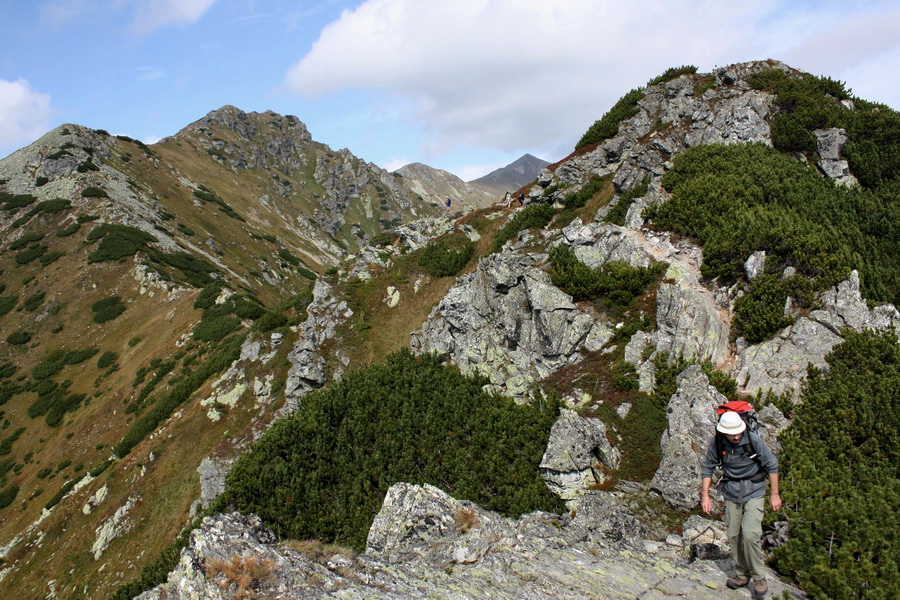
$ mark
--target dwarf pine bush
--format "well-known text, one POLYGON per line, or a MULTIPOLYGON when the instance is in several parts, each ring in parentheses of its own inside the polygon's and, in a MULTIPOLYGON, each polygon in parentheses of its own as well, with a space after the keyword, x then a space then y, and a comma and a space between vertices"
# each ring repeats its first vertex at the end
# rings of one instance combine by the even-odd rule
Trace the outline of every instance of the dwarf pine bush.
POLYGON ((513 517, 534 510, 556 510, 560 507, 543 482, 538 467, 558 411, 557 403, 541 399, 522 407, 509 399, 484 393, 482 378, 463 376, 456 368, 443 366, 435 355, 416 357, 403 350, 379 364, 345 374, 341 380, 325 390, 306 395, 298 412, 275 423, 253 448, 236 462, 228 478, 224 499, 234 503, 240 511, 258 513, 278 534, 301 539, 314 538, 364 548, 367 532, 388 488, 396 482, 436 485, 457 498, 463 498, 513 517))
POLYGON ((642 88, 632 90, 620 99, 616 103, 604 116, 590 127, 576 145, 576 149, 600 143, 617 135, 621 122, 631 118, 639 112, 638 102, 644 98, 644 92, 642 88))
POLYGON ((836 600, 887 600, 900 597, 900 573, 896 562, 900 552, 897 516, 900 512, 900 347, 895 333, 846 332, 845 340, 826 357, 829 367, 827 372, 811 368, 803 401, 795 408, 793 425, 782 435, 781 475, 784 510, 790 522, 790 540, 775 551, 774 564, 781 573, 793 575, 804 590, 814 597, 836 600))
POLYGON ((475 249, 474 244, 466 238, 458 249, 449 246, 447 242, 443 240, 429 242, 424 249, 418 260, 418 264, 434 277, 445 277, 454 276, 464 269, 474 253, 475 249))

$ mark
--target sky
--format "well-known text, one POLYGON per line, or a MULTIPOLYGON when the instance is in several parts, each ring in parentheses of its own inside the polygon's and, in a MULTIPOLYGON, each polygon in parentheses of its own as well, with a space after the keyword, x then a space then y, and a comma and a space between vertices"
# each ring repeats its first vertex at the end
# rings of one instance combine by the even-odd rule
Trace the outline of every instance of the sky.
POLYGON ((0 157, 4 157, 64 123, 75 123, 152 143, 173 134, 213 110, 229 104, 247 112, 273 111, 303 120, 315 140, 391 170, 415 161, 449 171, 469 182, 528 153, 554 163, 568 155, 587 128, 627 92, 673 66, 696 65, 701 73, 737 62, 773 58, 807 72, 843 81, 855 96, 900 109, 900 1, 891 0, 313 0, 0 0, 0 157))

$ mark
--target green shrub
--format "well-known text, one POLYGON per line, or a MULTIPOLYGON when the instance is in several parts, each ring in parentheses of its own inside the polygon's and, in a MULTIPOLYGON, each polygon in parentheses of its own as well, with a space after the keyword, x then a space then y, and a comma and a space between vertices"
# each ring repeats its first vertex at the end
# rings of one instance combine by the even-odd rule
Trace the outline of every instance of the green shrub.
POLYGON ((302 263, 297 257, 292 254, 285 248, 282 247, 278 249, 278 256, 290 264, 294 266, 298 266, 302 263))
POLYGON ((72 207, 69 201, 65 199, 53 199, 41 202, 32 209, 36 213, 56 214, 64 210, 70 209, 72 207))
POLYGON ((637 199, 646 195, 649 190, 650 176, 646 174, 641 181, 623 193, 614 207, 605 216, 604 221, 618 225, 624 226, 628 211, 632 203, 637 199))
POLYGON ((653 267, 632 267, 623 261, 610 262, 596 269, 592 269, 579 260, 572 249, 564 245, 558 245, 550 248, 549 254, 551 265, 550 273, 553 284, 572 296, 575 301, 603 298, 605 304, 616 306, 629 306, 634 298, 644 293, 648 285, 658 278, 662 265, 653 267))
POLYGON ((80 173, 85 173, 89 171, 98 171, 99 169, 92 161, 88 160, 78 165, 77 170, 80 173))
POLYGON ((0 316, 3 316, 10 312, 15 306, 18 301, 19 296, 0 296, 0 316))
POLYGON ((594 176, 580 190, 568 194, 561 200, 561 204, 567 209, 573 210, 585 206, 588 201, 601 191, 606 182, 606 179, 594 176))
POLYGON ((619 127, 622 122, 635 116, 639 111, 638 102, 644 98, 644 90, 639 88, 630 91, 624 96, 599 120, 594 123, 587 131, 576 145, 576 149, 600 143, 618 134, 619 127))
POLYGON ((283 311, 275 310, 268 311, 255 321, 253 328, 261 333, 265 333, 284 326, 288 325, 288 318, 283 311))
POLYGON ((20 309, 25 311, 32 312, 36 311, 41 305, 46 297, 46 292, 38 291, 31 295, 23 301, 20 309))
POLYGON ((156 402, 148 412, 135 422, 119 443, 115 446, 114 452, 120 458, 126 455, 161 423, 172 414, 176 407, 187 401, 194 392, 202 386, 208 378, 228 368, 240 355, 241 346, 244 340, 244 336, 237 335, 228 339, 214 352, 210 358, 178 383, 172 391, 156 402))
POLYGON ((135 227, 113 224, 102 224, 91 231, 87 237, 87 241, 92 241, 96 239, 102 239, 95 251, 91 252, 88 258, 90 262, 114 261, 133 256, 139 251, 149 251, 149 243, 159 241, 156 237, 135 227))
POLYGON ((254 300, 244 295, 237 295, 232 298, 234 314, 241 319, 254 320, 260 318, 266 313, 266 309, 254 300))
POLYGON ((767 275, 756 279, 750 284, 748 293, 736 299, 733 320, 733 335, 742 336, 753 345, 770 338, 777 332, 793 323, 794 319, 784 316, 785 303, 789 297, 793 298, 797 308, 807 306, 810 302, 810 283, 805 279, 798 277, 783 278, 775 275, 767 275))
POLYGON ((95 348, 90 349, 71 351, 65 354, 63 361, 65 365, 74 365, 85 361, 91 358, 99 352, 99 350, 95 348))
POLYGON ((23 389, 17 384, 8 382, 2 382, 0 385, 0 406, 5 404, 23 389))
POLYGON ((20 330, 11 334, 6 338, 6 342, 12 345, 20 345, 27 344, 32 338, 31 334, 24 330, 20 330))
POLYGON ((521 231, 532 228, 543 228, 547 226, 553 218, 555 214, 554 210, 549 204, 541 202, 530 204, 516 213, 512 220, 499 231, 494 240, 490 251, 495 252, 499 251, 507 241, 511 240, 517 236, 521 231))
POLYGON ((10 486, 2 491, 0 494, 0 509, 6 508, 8 506, 12 504, 15 500, 19 491, 19 486, 10 486))
POLYGON ((851 268, 859 269, 864 296, 875 301, 898 303, 900 299, 900 263, 895 259, 900 253, 900 208, 889 193, 837 186, 789 156, 761 144, 728 146, 701 146, 690 149, 674 159, 674 165, 662 179, 663 186, 672 194, 666 203, 645 209, 644 216, 653 220, 655 225, 698 238, 704 245, 703 275, 729 284, 743 278, 743 263, 756 250, 765 250, 767 272, 778 273, 792 266, 819 291, 847 277, 851 268))
POLYGON ((389 357, 384 363, 349 373, 326 390, 306 395, 299 412, 274 424, 254 447, 237 461, 227 479, 226 499, 234 502, 239 510, 259 514, 279 535, 335 541, 363 549, 369 527, 389 487, 396 482, 437 485, 454 497, 467 499, 512 517, 535 510, 559 510, 559 505, 546 488, 538 468, 551 428, 558 414, 558 404, 541 399, 528 406, 519 406, 510 400, 484 393, 485 379, 462 376, 457 369, 444 367, 435 356, 415 357, 406 350, 389 357))
POLYGON ((19 427, 15 432, 3 439, 0 443, 0 455, 6 455, 10 454, 13 442, 14 444, 26 429, 23 427, 19 427))
POLYGON ((66 494, 68 494, 79 480, 78 477, 67 481, 60 489, 45 505, 45 509, 49 510, 58 504, 66 494))
POLYGON ((10 194, 6 192, 0 191, 0 210, 11 210, 24 207, 29 205, 36 201, 38 197, 28 194, 10 194))
POLYGON ((647 85, 650 86, 665 83, 686 74, 695 74, 697 71, 697 67, 692 65, 683 65, 685 66, 673 67, 668 68, 665 72, 649 81, 647 85))
POLYGON ((241 324, 239 318, 229 315, 211 314, 211 311, 206 311, 203 317, 193 331, 193 338, 200 341, 217 342, 223 339, 230 334, 240 328, 241 324))
POLYGON ((119 355, 115 352, 109 351, 105 351, 99 358, 97 362, 97 367, 100 369, 104 369, 115 363, 119 355))
POLYGON ((43 256, 48 251, 48 246, 44 245, 36 244, 29 248, 15 255, 15 262, 20 265, 25 265, 43 256))
POLYGON ((198 258, 193 255, 186 252, 180 251, 172 253, 165 253, 153 250, 151 253, 151 258, 158 263, 178 269, 186 281, 190 284, 196 287, 203 287, 215 281, 211 274, 216 273, 216 269, 204 260, 198 258))
POLYGON ((9 245, 8 249, 11 251, 15 251, 25 247, 35 242, 42 240, 44 236, 43 234, 35 233, 25 233, 20 237, 9 245))
POLYGON ((39 479, 43 479, 50 475, 52 473, 52 469, 50 467, 46 467, 42 469, 35 475, 39 479))
POLYGON ((215 305, 215 301, 218 297, 223 287, 222 282, 215 281, 204 286, 194 303, 193 308, 203 310, 210 308, 215 305))
POLYGON ((827 356, 828 372, 809 368, 807 387, 801 403, 795 407, 793 425, 782 434, 781 475, 784 510, 791 525, 788 542, 775 550, 774 565, 782 574, 791 574, 805 591, 814 597, 836 600, 885 600, 900 597, 900 577, 896 560, 900 553, 896 516, 900 510, 900 348, 895 333, 846 332, 845 340, 827 356))
POLYGON ((112 296, 96 302, 92 305, 93 319, 94 323, 104 323, 116 318, 124 312, 126 307, 119 296, 112 296))
POLYGON ((461 247, 457 249, 450 247, 445 240, 432 241, 427 244, 418 260, 418 264, 434 277, 447 277, 454 276, 464 269, 476 250, 473 243, 467 237, 462 243, 461 247))
POLYGON ((41 187, 49 182, 49 178, 48 178, 44 176, 39 176, 36 178, 35 185, 37 187, 41 187))
POLYGON ((107 192, 97 187, 89 186, 82 191, 81 195, 84 197, 109 198, 107 192))

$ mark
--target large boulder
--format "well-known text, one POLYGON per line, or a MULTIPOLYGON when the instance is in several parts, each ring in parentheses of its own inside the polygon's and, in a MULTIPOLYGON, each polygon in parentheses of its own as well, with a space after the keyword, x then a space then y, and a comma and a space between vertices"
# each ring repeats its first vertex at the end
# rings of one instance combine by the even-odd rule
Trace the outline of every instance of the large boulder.
POLYGON ((730 329, 727 320, 727 313, 723 314, 716 304, 715 296, 705 288, 666 283, 661 283, 657 295, 657 319, 656 352, 666 352, 673 356, 681 356, 688 359, 705 360, 711 361, 714 366, 721 367, 730 355, 729 339, 730 329))
POLYGON ((811 311, 808 317, 801 317, 770 340, 745 348, 741 353, 735 376, 736 381, 748 393, 771 391, 777 394, 789 393, 794 399, 798 399, 807 376, 807 366, 811 364, 820 369, 827 369, 825 358, 837 344, 843 341, 843 330, 847 328, 857 331, 870 330, 883 330, 900 327, 900 312, 891 304, 880 305, 870 309, 860 293, 858 272, 853 271, 847 280, 838 284, 820 296, 823 309, 811 311))
POLYGON ((566 502, 571 503, 583 495, 591 485, 603 483, 607 477, 604 471, 617 469, 620 461, 620 452, 608 440, 606 426, 598 419, 583 418, 575 410, 563 409, 559 418, 553 426, 548 440, 547 449, 540 464, 541 473, 551 491, 566 502))
POLYGON ((701 476, 700 465, 711 437, 715 433, 716 408, 728 400, 709 381, 698 365, 691 365, 677 377, 677 391, 668 402, 667 413, 668 425, 662 436, 661 443, 663 457, 659 468, 651 481, 651 488, 659 492, 668 503, 675 508, 688 511, 694 508, 699 502, 699 487, 701 476))
POLYGON ((612 335, 612 329, 575 305, 570 296, 552 285, 549 275, 537 266, 546 261, 546 255, 505 252, 489 255, 481 260, 476 272, 462 276, 435 308, 419 331, 411 336, 411 346, 414 352, 435 352, 448 357, 465 373, 478 373, 487 376, 493 390, 521 399, 527 398, 534 383, 561 368, 582 359, 582 351, 598 350, 612 335))

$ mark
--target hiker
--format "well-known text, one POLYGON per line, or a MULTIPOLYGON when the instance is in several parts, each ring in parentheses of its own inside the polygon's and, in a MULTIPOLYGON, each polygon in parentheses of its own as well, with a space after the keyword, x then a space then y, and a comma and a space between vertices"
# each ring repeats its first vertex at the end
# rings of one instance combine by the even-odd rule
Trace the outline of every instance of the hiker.
POLYGON ((512 200, 512 195, 510 192, 506 192, 505 199, 505 207, 508 208, 511 206, 512 200))
POLYGON ((451 206, 451 198, 448 196, 447 195, 445 202, 445 207, 449 210, 451 206))
POLYGON ((525 201, 525 197, 524 192, 520 192, 518 196, 518 200, 519 204, 520 207, 524 207, 525 201))
POLYGON ((778 512, 783 504, 780 497, 777 459, 759 435, 749 429, 741 413, 730 410, 721 413, 716 428, 718 433, 711 438, 701 468, 701 507, 707 515, 713 510, 709 493, 713 472, 717 466, 722 465, 723 475, 720 484, 721 494, 725 500, 725 520, 729 542, 735 559, 736 575, 725 583, 729 588, 736 589, 747 586, 752 579, 754 596, 758 598, 764 596, 768 590, 761 541, 767 475, 771 485, 770 502, 772 510, 778 512))

